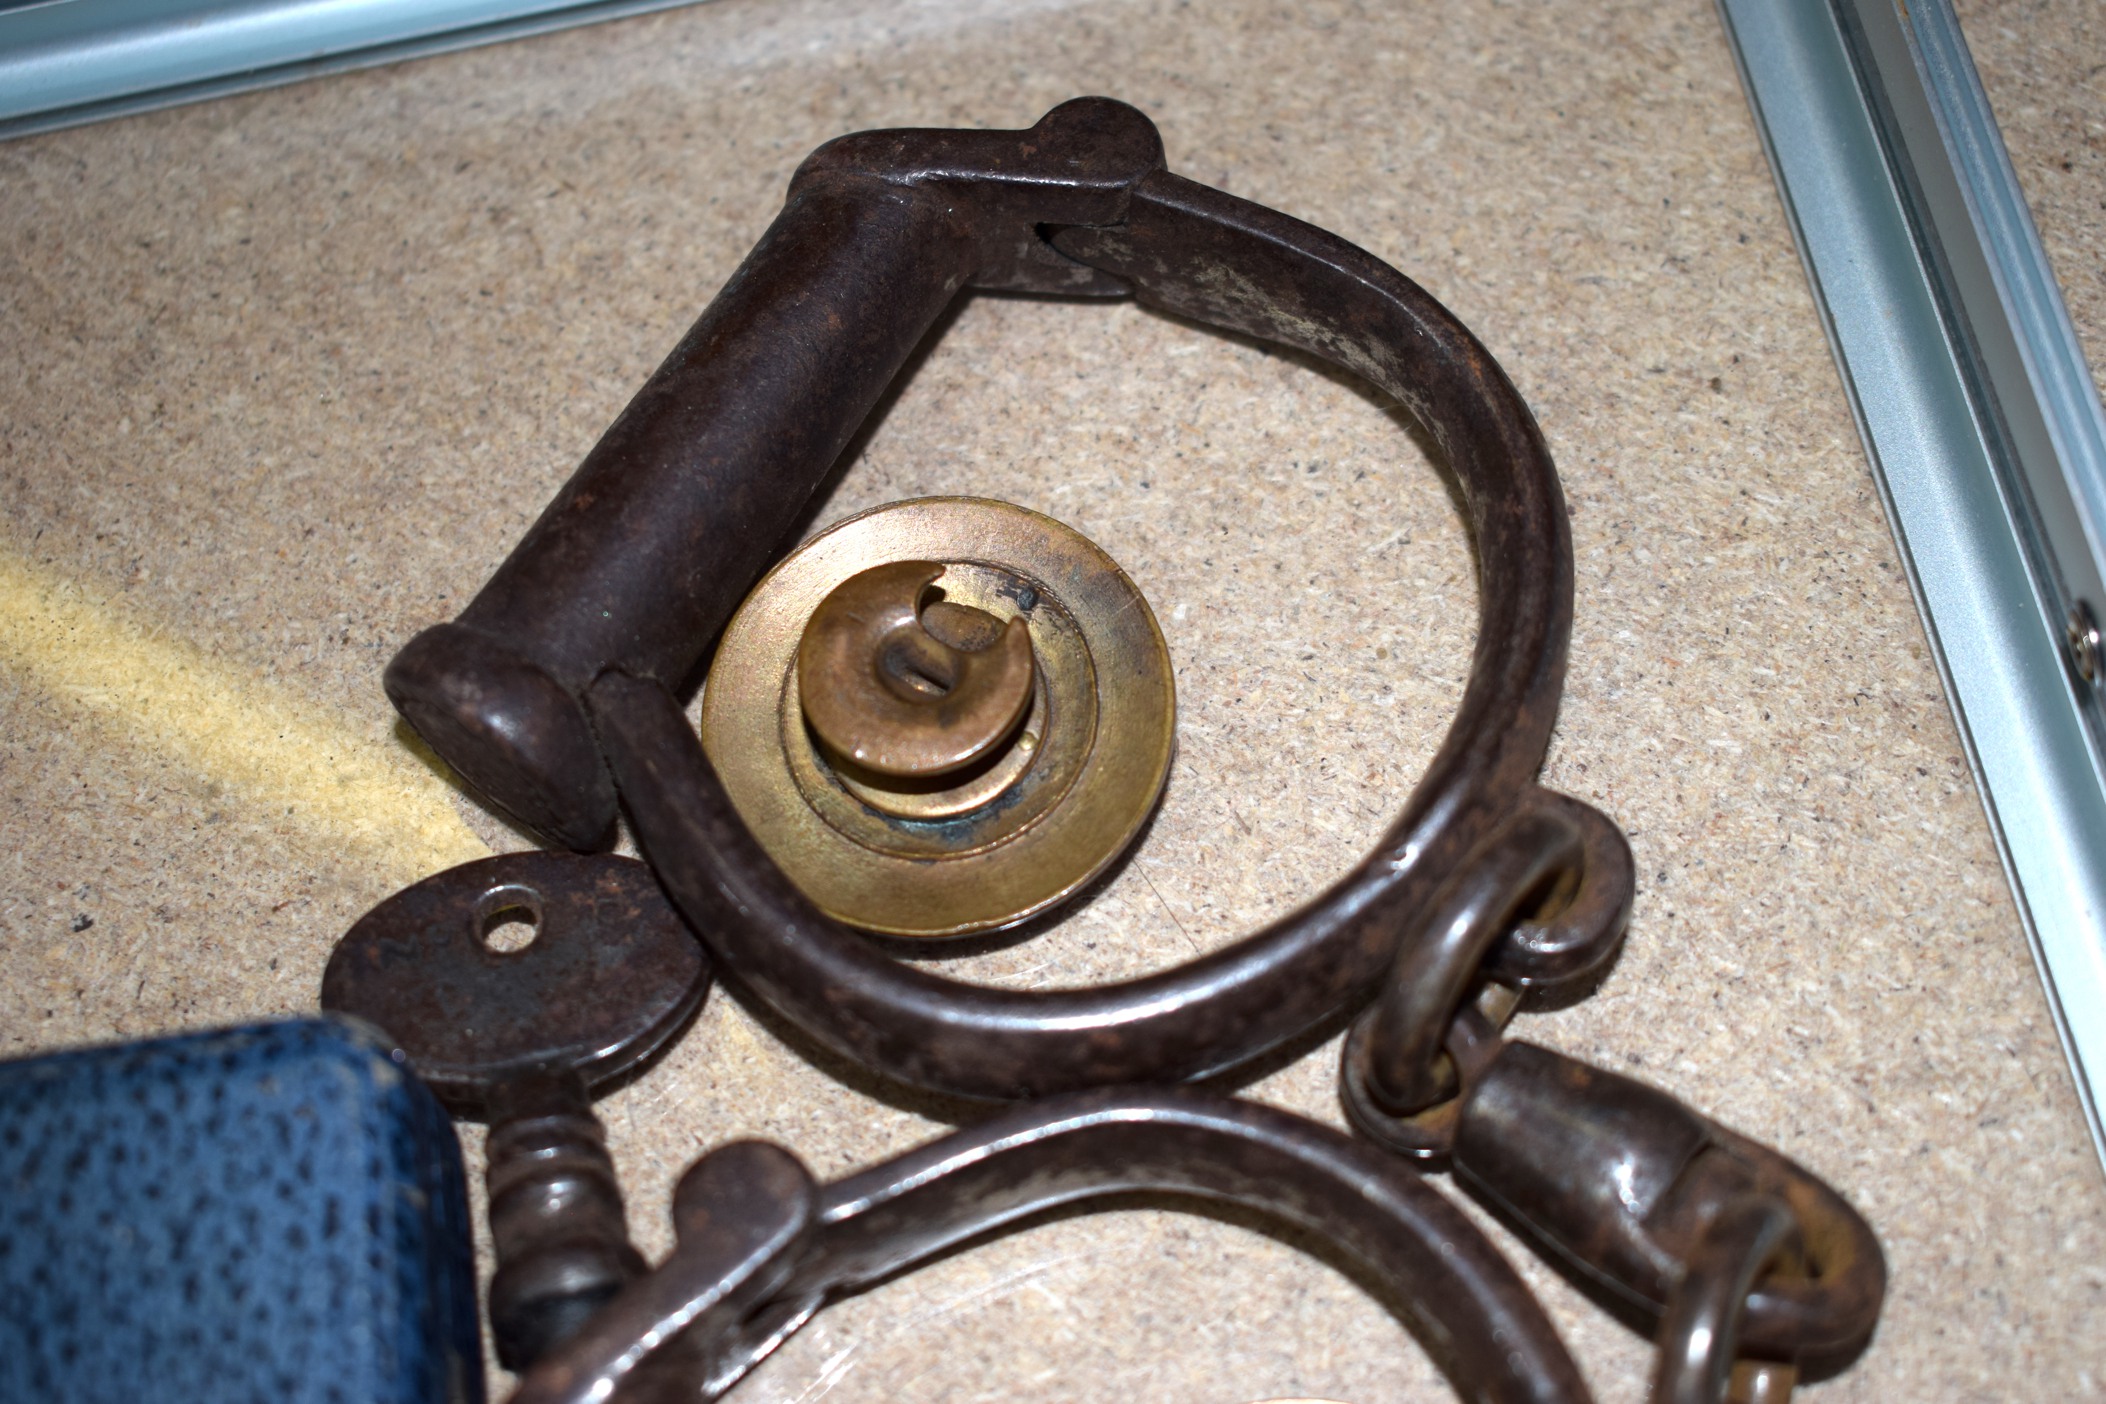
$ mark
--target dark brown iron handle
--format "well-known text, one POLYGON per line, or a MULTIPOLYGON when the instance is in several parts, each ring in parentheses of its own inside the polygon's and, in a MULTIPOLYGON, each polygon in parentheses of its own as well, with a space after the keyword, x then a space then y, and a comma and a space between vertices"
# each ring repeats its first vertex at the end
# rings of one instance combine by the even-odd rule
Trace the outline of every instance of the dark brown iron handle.
POLYGON ((610 665, 680 688, 805 509, 808 499, 930 326, 962 287, 981 286, 1105 296, 1125 285, 1051 251, 1036 226, 1118 220, 1132 186, 1163 161, 1153 124, 1129 106, 1098 97, 1063 104, 1026 132, 865 132, 820 147, 794 177, 786 205, 761 241, 459 618, 419 633, 388 666, 387 695, 424 738, 484 798, 551 842, 587 850, 611 840, 616 799, 576 696, 610 665))
POLYGON ((749 1181, 763 1173, 788 1185, 776 1148, 746 1142, 723 1147, 696 1164, 675 1194, 681 1242, 665 1265, 615 1298, 579 1339, 559 1350, 526 1380, 513 1404, 580 1404, 591 1399, 715 1398, 829 1301, 916 1266, 961 1243, 1048 1209, 1141 1190, 1170 1192, 1249 1208, 1307 1230, 1388 1287, 1413 1330, 1463 1398, 1497 1404, 1584 1404, 1590 1395, 1548 1318, 1513 1268, 1451 1203, 1389 1157, 1325 1126, 1261 1105, 1175 1088, 1111 1088, 1021 1106, 818 1190, 801 1225, 777 1209, 779 1256, 765 1264, 703 1241, 755 1220, 753 1203, 792 1203, 782 1191, 758 1197, 749 1181), (644 1361, 647 1338, 684 1313, 697 1322, 663 1361, 644 1361), (744 1292, 743 1316, 721 1309, 744 1292), (770 1281, 764 1296, 748 1284, 770 1281))

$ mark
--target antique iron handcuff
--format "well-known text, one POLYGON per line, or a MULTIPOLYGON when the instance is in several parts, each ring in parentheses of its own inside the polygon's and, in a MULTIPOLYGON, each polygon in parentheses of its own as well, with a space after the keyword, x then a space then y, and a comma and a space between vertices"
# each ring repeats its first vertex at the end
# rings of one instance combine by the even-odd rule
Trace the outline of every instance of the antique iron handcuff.
MULTIPOLYGON (((591 851, 610 841, 619 801, 656 876, 722 974, 832 1050, 901 1083, 1017 1106, 849 1180, 818 1188, 784 1150, 738 1143, 698 1161, 674 1196, 679 1246, 657 1270, 604 1266, 534 1349, 519 1401, 715 1396, 829 1298, 1033 1210, 1128 1188, 1160 1188, 1246 1204, 1309 1228, 1406 1293, 1421 1338, 1467 1398, 1578 1401, 1586 1387, 1527 1288, 1475 1229, 1413 1174, 1444 1166, 1607 1294, 1661 1322, 1655 1399, 1751 1398, 1783 1400, 1801 1363, 1840 1362, 1870 1338, 1885 1288, 1885 1263, 1869 1227, 1835 1192, 1793 1163, 1632 1081, 1499 1034, 1520 995, 1581 988, 1620 945, 1634 887, 1630 851, 1613 820, 1537 783, 1563 684, 1573 599, 1572 545, 1555 468, 1528 408, 1484 347, 1425 291, 1370 254, 1300 221, 1169 173, 1154 125, 1127 105, 1089 97, 1061 105, 1027 131, 891 130, 828 142, 800 167, 774 225, 465 612, 411 640, 387 670, 387 693, 443 758, 489 801, 556 846, 591 851), (1122 297, 1324 358, 1397 398, 1437 440, 1459 485, 1478 558, 1480 611, 1474 664, 1455 723, 1402 813, 1367 857, 1312 903, 1235 944, 1157 974, 1091 989, 1019 992, 960 983, 893 960, 800 892, 748 830, 678 701, 737 605, 917 342, 963 289, 1122 297), (1282 1112, 1170 1085, 1223 1073, 1351 1017, 1341 1081, 1358 1140, 1282 1112)), ((583 1083, 570 1083, 559 1144, 582 1146, 583 1083)), ((372 1013, 337 971, 325 1004, 372 1013)), ((525 1037, 516 1054, 522 1077, 556 1056, 525 1037)), ((533 891, 496 879, 468 904, 487 917, 493 893, 533 891)), ((393 1029, 415 1058, 418 1031, 393 1029)))

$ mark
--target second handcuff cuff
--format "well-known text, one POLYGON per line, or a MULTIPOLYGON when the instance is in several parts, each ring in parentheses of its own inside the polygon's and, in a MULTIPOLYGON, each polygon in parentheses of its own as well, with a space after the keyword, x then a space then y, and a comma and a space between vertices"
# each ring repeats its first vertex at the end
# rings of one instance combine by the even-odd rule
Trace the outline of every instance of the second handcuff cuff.
MULTIPOLYGON (((1364 1008, 1346 1045, 1345 1100, 1359 1130, 1404 1155, 1456 1167, 1470 1184, 1612 1293, 1666 1321, 1659 1399, 1718 1398, 1727 1341, 1779 1363, 1848 1353, 1870 1335, 1884 1287, 1884 1261, 1863 1219, 1810 1174, 1647 1088, 1497 1034, 1521 994, 1572 988, 1598 974, 1620 944, 1634 884, 1628 847, 1613 820, 1537 783, 1562 688, 1573 599, 1572 547, 1556 471, 1528 408, 1485 348, 1428 293, 1374 256, 1320 229, 1168 172, 1153 124, 1125 104, 1094 97, 1063 104, 1025 132, 895 129, 826 143, 796 173, 783 213, 462 616, 412 639, 387 669, 388 694, 434 749, 491 802, 555 845, 594 850, 612 838, 618 797, 644 854, 724 975, 835 1051, 899 1081, 973 1099, 1081 1096, 1109 1084, 1177 1083, 1225 1072, 1364 1008), (678 700, 858 426, 944 308, 965 288, 1118 297, 1313 354, 1391 394, 1428 429, 1458 482, 1477 557, 1480 606, 1473 671, 1444 745, 1376 848, 1313 902, 1237 943, 1155 975, 1090 989, 1020 992, 960 983, 893 960, 837 917, 839 898, 804 890, 762 846, 678 700)), ((1017 629, 989 611, 936 625, 925 592, 948 571, 961 587, 980 557, 963 548, 873 559, 804 588, 808 609, 846 589, 857 647, 907 647, 890 663, 892 692, 946 694, 964 653, 978 656, 971 744, 926 763, 822 717, 826 643, 779 641, 755 674, 708 678, 705 695, 745 689, 784 731, 809 721, 818 764, 921 794, 943 791, 998 738, 1028 737, 1055 684, 1001 660, 1017 629), (792 659, 807 692, 803 715, 784 705, 792 659), (914 621, 952 652, 928 652, 914 621)), ((556 1356, 572 1371, 603 1347, 630 1364, 715 1309, 706 1291, 659 1320, 666 1268, 623 1289, 659 1305, 602 1314, 556 1356)), ((846 786, 896 828, 947 819, 846 786)), ((784 1263, 748 1306, 797 1278, 795 1255, 755 1242, 741 1249, 784 1263)), ((1036 575, 980 585, 1029 615, 1036 575)), ((923 923, 930 933, 1004 921, 1023 908, 923 923)), ((749 1168, 754 1184, 797 1179, 763 1156, 749 1168)), ((1047 886, 1055 901, 1095 870, 1085 863, 1047 886)), ((1048 1101, 991 1126, 1065 1113, 1048 1101)), ((740 657, 734 626, 712 666, 740 657)))

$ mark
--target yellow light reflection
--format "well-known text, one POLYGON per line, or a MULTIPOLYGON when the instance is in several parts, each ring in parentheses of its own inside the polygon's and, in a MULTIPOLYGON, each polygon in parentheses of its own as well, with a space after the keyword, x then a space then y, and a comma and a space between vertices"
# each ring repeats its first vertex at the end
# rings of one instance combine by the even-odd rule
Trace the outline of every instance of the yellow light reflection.
POLYGON ((222 787, 230 801, 303 837, 377 863, 403 882, 490 852, 454 809, 447 784, 395 741, 389 729, 332 716, 268 680, 155 628, 120 606, 0 548, 0 666, 58 702, 74 705, 102 731, 127 746, 160 755, 222 787))

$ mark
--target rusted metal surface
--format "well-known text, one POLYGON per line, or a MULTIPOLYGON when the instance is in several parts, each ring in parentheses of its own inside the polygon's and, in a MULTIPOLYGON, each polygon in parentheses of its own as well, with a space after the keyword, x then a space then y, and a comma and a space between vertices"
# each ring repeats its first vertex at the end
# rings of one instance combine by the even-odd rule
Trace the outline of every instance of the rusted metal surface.
POLYGON ((589 1098, 575 1074, 524 1075, 504 1082, 496 1093, 486 1150, 488 1217, 496 1269, 489 1284, 487 1307, 497 1357, 509 1369, 521 1371, 580 1329, 622 1285, 643 1273, 645 1264, 629 1238, 622 1192, 600 1120, 589 1110, 589 1098))
POLYGON ((1681 1275, 1664 1308, 1657 1340, 1656 1369, 1649 1397, 1653 1404, 1713 1404, 1725 1395, 1739 1349, 1742 1320, 1754 1281, 1780 1257, 1788 1257, 1797 1273, 1805 1273, 1798 1221, 1780 1199, 1745 1194, 1716 1206, 1688 1252, 1681 1275))
MULTIPOLYGON (((1417 1000, 1415 1024, 1394 1016, 1403 999, 1379 1003, 1356 1023, 1342 1057, 1342 1094, 1357 1131, 1431 1168, 1443 1167, 1566 1266, 1659 1325, 1654 1404, 1691 1404, 1725 1398, 1729 1379, 1746 1399, 1786 1399, 1801 1363, 1823 1368, 1846 1362, 1868 1342, 1883 1303, 1887 1266, 1872 1227, 1838 1192, 1786 1157, 1717 1124, 1658 1089, 1525 1042, 1502 1042, 1482 999, 1457 1009, 1441 1000, 1417 1000), (1374 1081, 1381 1068, 1426 1068, 1429 1047, 1443 1047, 1454 1074, 1444 1100, 1392 1112, 1374 1081)), ((1534 842, 1516 845, 1481 872, 1517 874, 1516 855, 1540 851, 1534 842)), ((1401 951, 1396 973, 1410 979, 1419 973, 1401 951)))
POLYGON ((642 670, 610 668, 587 693, 594 723, 644 850, 673 894, 739 979, 823 1042, 906 1081, 971 1096, 1007 1098, 1137 1079, 1180 1080, 1234 1067, 1368 1000, 1402 940, 1418 937, 1428 905, 1465 859, 1532 796, 1562 684, 1571 605, 1571 545, 1554 467, 1528 409, 1484 348, 1434 299, 1387 265, 1332 234, 1159 170, 1136 182, 1118 219, 1054 232, 1054 248, 1130 284, 1139 301, 1302 348, 1364 376, 1411 408, 1442 446, 1462 489, 1480 564, 1479 645, 1460 713, 1428 773, 1374 851, 1305 909, 1234 945, 1172 970, 1101 989, 1051 992, 993 991, 898 967, 802 899, 748 836, 681 716, 673 688, 642 670))
POLYGON ((1350 1055, 1361 1062, 1359 1074, 1378 1105, 1393 1113, 1419 1112, 1457 1091, 1454 1060, 1441 1057, 1448 1031, 1473 985, 1495 978, 1513 988, 1554 988, 1585 977, 1614 954, 1621 940, 1632 894, 1632 869, 1627 847, 1612 823, 1576 800, 1542 791, 1540 797, 1471 854, 1433 904, 1421 939, 1400 943, 1389 976, 1357 1027, 1350 1055), (1489 959, 1501 943, 1512 943, 1517 952, 1495 971, 1489 959), (1589 829, 1601 835, 1592 855, 1584 839, 1589 829))
POLYGON ((1870 1227, 1835 1191, 1792 1162, 1647 1087, 1527 1044, 1500 1039, 1523 993, 1581 988, 1619 948, 1633 888, 1629 847, 1607 816, 1536 785, 1563 681, 1572 602, 1572 556, 1555 468, 1527 408, 1483 347, 1426 292, 1366 252, 1296 220, 1167 173, 1147 119, 1107 99, 1079 99, 1024 133, 874 132, 830 142, 804 166, 771 233, 459 622, 421 634, 389 669, 390 694, 441 752, 513 813, 566 843, 600 842, 618 790, 645 855, 724 971, 823 1044, 892 1079, 977 1099, 1046 1098, 823 1191, 780 1149, 734 1145, 696 1166, 676 1203, 682 1246, 661 1270, 634 1282, 524 1386, 528 1402, 723 1387, 826 1300, 1018 1214, 1110 1188, 1163 1187, 1258 1205, 1319 1231, 1408 1286, 1425 1319, 1458 1343, 1450 1378, 1491 1398, 1583 1398, 1548 1328, 1527 1369, 1495 1385, 1517 1330, 1533 1342, 1541 1315, 1496 1256, 1454 1272, 1419 1258, 1428 1214, 1406 1164, 1284 1115, 1168 1089, 1081 1090, 1218 1074, 1367 1006, 1347 1039, 1342 1090, 1356 1129, 1428 1168, 1443 1166, 1594 1283, 1663 1325, 1660 1399, 1782 1398, 1802 1362, 1821 1367, 1861 1347, 1877 1321, 1887 1269, 1870 1227), (1460 710, 1433 763, 1373 852, 1301 910, 1220 951, 1139 979, 1089 990, 996 991, 891 961, 801 893, 760 847, 682 714, 680 685, 871 401, 950 295, 966 285, 1115 294, 1322 356, 1396 397, 1428 428, 1459 483, 1479 565, 1478 645, 1460 710))
POLYGON ((501 1362, 520 1370, 574 1331, 645 1265, 629 1241, 619 1183, 589 1100, 592 1090, 637 1068, 685 1027, 708 992, 710 964, 643 864, 621 857, 522 852, 482 860, 439 873, 389 898, 354 925, 333 951, 320 991, 323 1008, 360 1017, 382 1028, 456 1114, 489 1119, 487 1187, 497 1270, 490 1287, 489 1312, 501 1362), (532 940, 516 950, 498 950, 487 938, 496 923, 513 916, 532 927, 532 940))
POLYGON ((1266 1107, 1181 1088, 1097 1090, 1022 1106, 832 1184, 817 1187, 790 1154, 767 1143, 736 1143, 709 1154, 688 1171, 674 1197, 679 1244, 662 1267, 623 1291, 587 1329, 524 1380, 513 1404, 578 1404, 609 1397, 630 1402, 715 1398, 832 1300, 909 1269, 975 1237, 1045 1210, 1138 1190, 1166 1191, 1250 1208, 1312 1233, 1408 1305, 1409 1325, 1464 1398, 1507 1404, 1575 1404, 1589 1397, 1576 1367, 1520 1276, 1450 1202, 1388 1157, 1327 1127, 1266 1107), (650 1346, 689 1322, 688 1332, 654 1369, 650 1346))
POLYGON ((1798 1374, 1796 1367, 1784 1363, 1743 1359, 1735 1362, 1725 1396, 1727 1404, 1788 1404, 1797 1384, 1798 1374))
POLYGON ((1684 1281, 1718 1213, 1750 1194, 1787 1207, 1804 1249, 1755 1280, 1738 1335, 1745 1354, 1782 1361, 1833 1362, 1864 1344, 1876 1322, 1887 1282, 1884 1257, 1869 1225, 1835 1190, 1789 1159, 1717 1124, 1660 1090, 1525 1042, 1501 1045, 1462 1107, 1452 1150, 1456 1176, 1586 1277, 1647 1314, 1658 1316, 1684 1281))
POLYGON ((528 851, 480 860, 437 873, 397 893, 362 917, 339 942, 324 972, 322 1006, 366 1019, 388 1032, 456 1115, 486 1116, 494 1092, 518 1075, 557 1068, 576 1074, 589 1089, 622 1075, 657 1052, 699 1008, 710 979, 709 959, 666 900, 650 869, 635 860, 528 851), (513 912, 533 927, 533 940, 517 951, 500 951, 485 937, 513 912))

